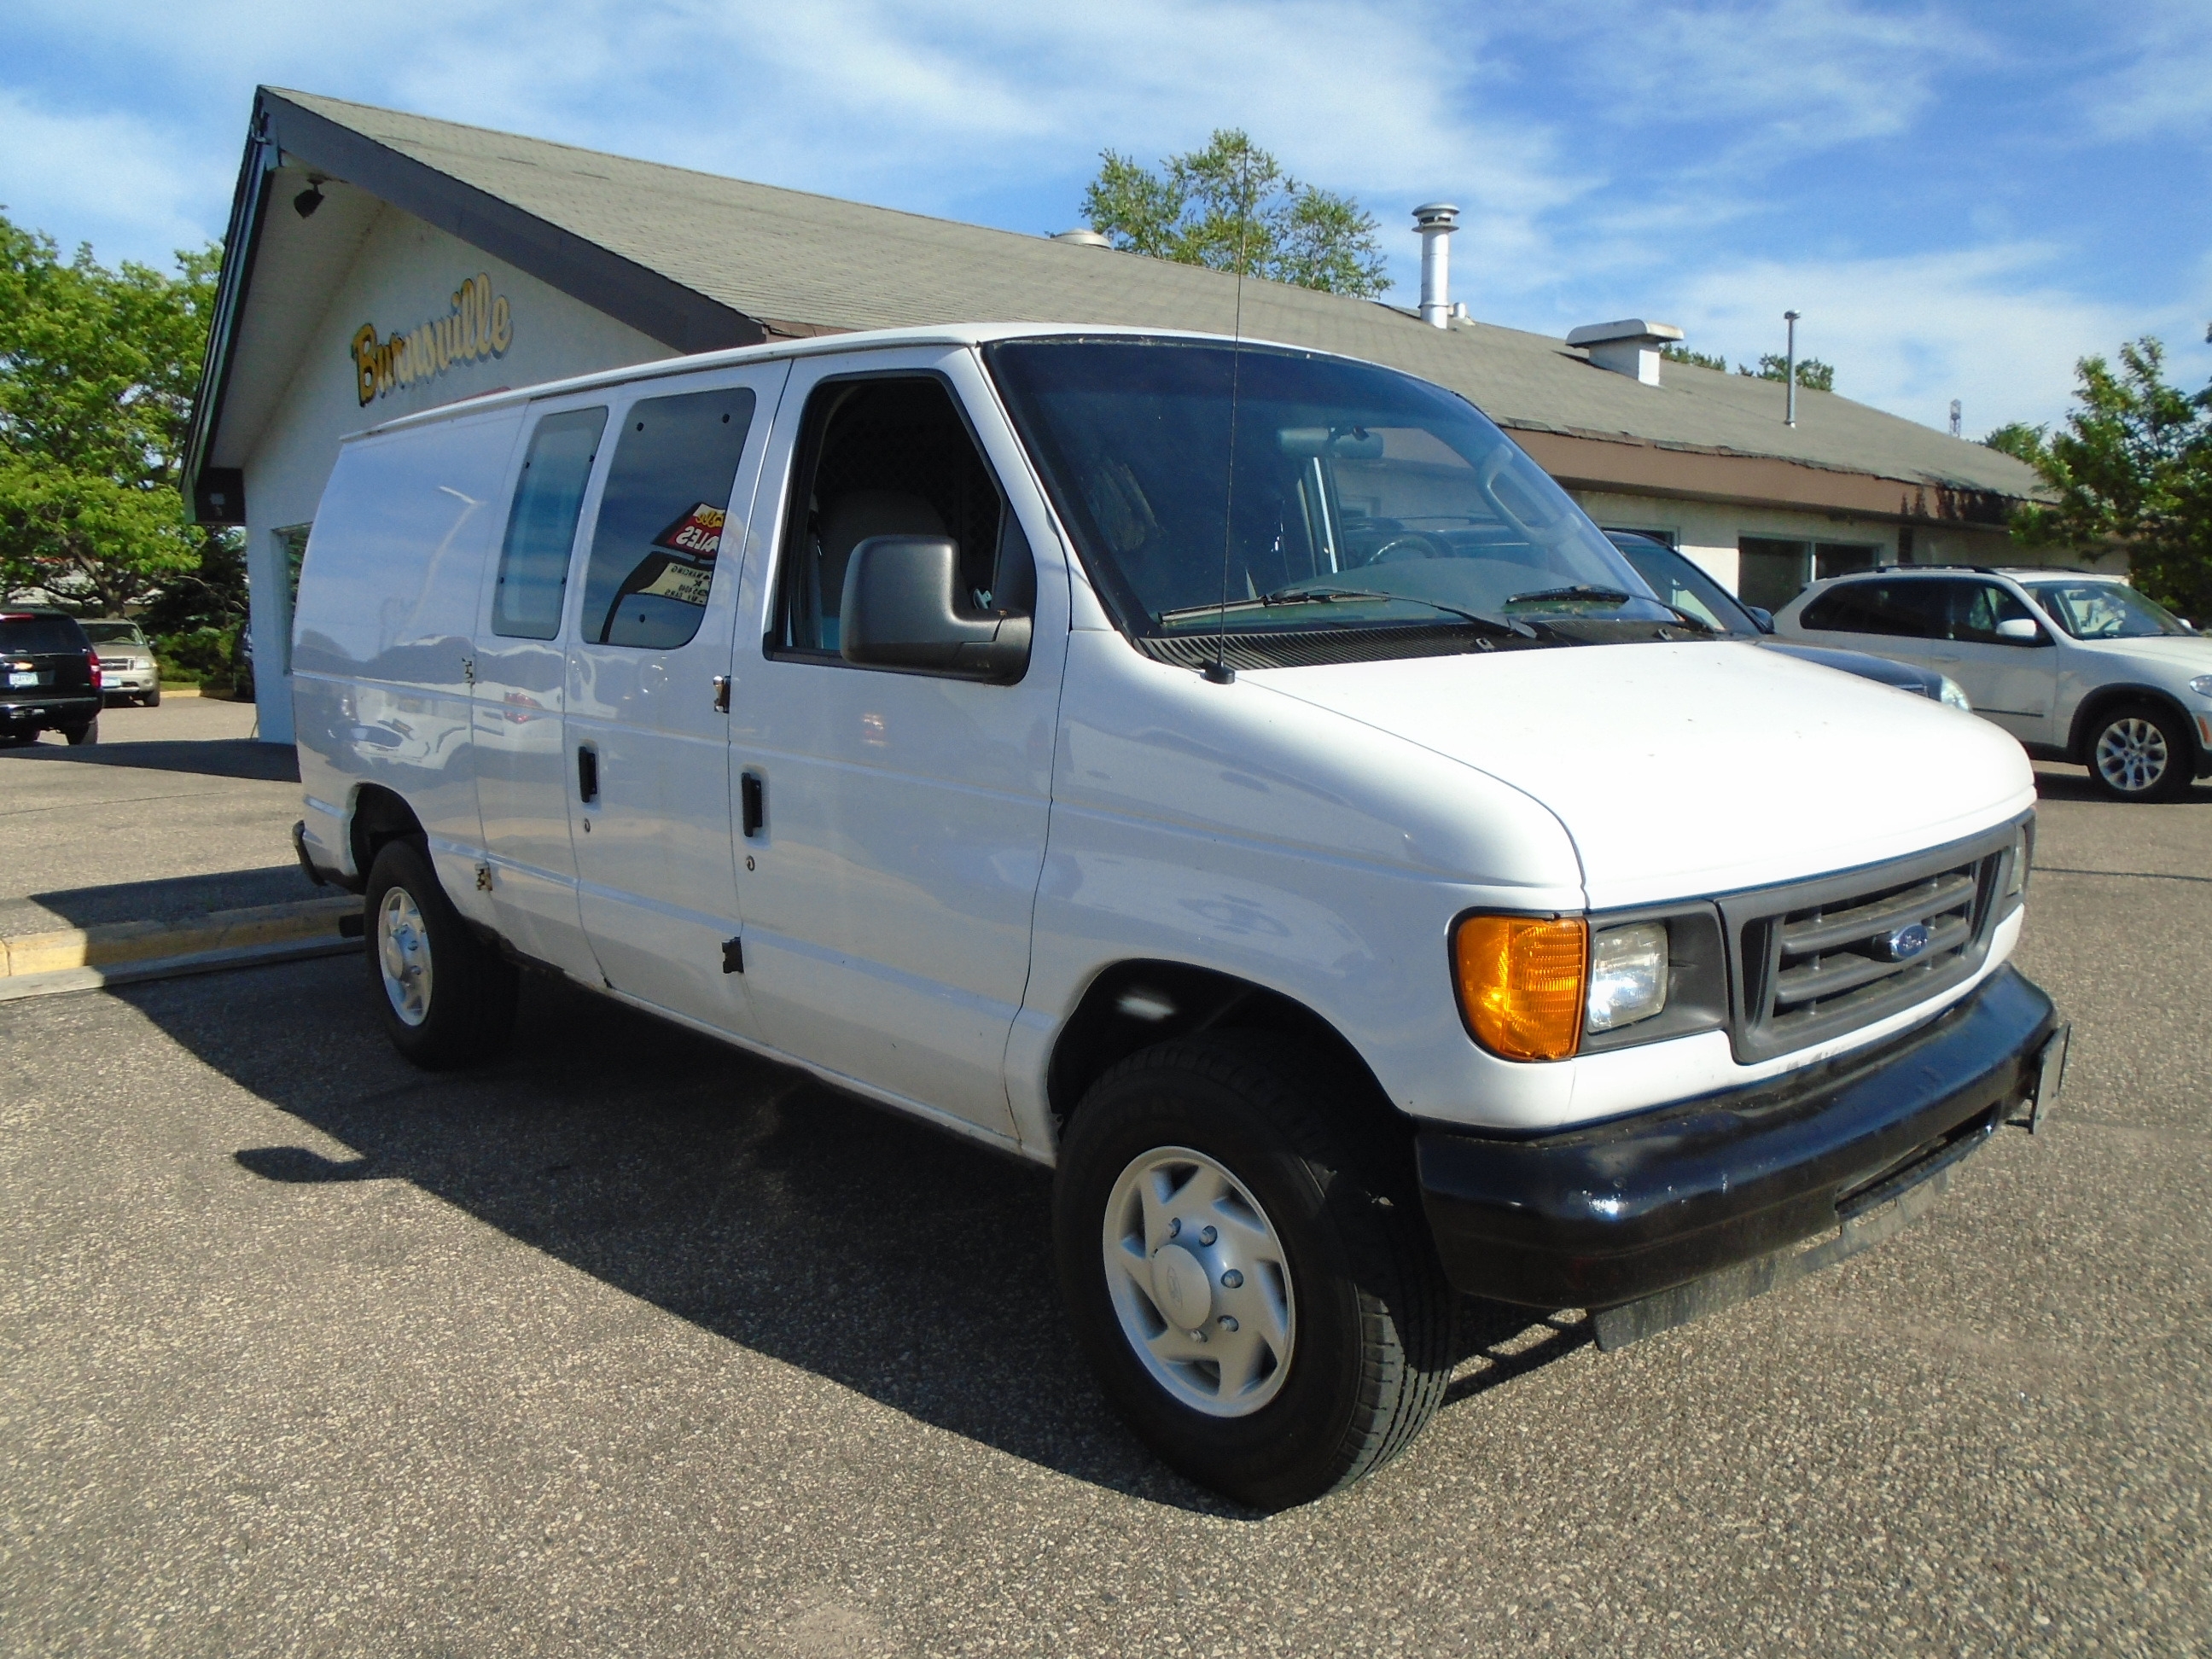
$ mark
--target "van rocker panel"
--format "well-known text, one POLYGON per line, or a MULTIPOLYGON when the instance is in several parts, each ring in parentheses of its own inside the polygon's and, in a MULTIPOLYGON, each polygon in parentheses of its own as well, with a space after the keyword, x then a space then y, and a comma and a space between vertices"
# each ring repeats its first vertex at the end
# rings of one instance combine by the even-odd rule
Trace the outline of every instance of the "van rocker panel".
POLYGON ((1752 1086, 1566 1133, 1516 1140, 1428 1127, 1416 1136, 1418 1173, 1425 1210, 1446 1273, 1462 1292, 1534 1307, 1602 1309, 1655 1293, 1778 1249, 1837 1225, 1837 1202, 1915 1152, 2033 1089, 2037 1052, 2058 1024, 2050 999, 2009 964, 1936 1019, 1895 1040, 1752 1086))

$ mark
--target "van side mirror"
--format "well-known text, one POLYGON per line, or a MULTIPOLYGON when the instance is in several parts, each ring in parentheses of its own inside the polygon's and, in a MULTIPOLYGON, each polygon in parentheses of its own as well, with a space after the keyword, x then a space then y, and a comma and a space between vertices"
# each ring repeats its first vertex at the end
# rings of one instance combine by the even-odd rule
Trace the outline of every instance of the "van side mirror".
POLYGON ((1998 639, 2005 642, 2021 645, 2041 645, 2048 642, 2047 637, 2036 622, 2027 617, 2013 617, 1997 622, 1996 631, 1998 639))
POLYGON ((1773 634, 1776 630, 1772 611, 1765 607, 1747 605, 1744 609, 1762 634, 1773 634))
POLYGON ((1031 617, 1024 614, 968 610, 957 601, 958 550, 948 538, 893 535, 869 538, 854 545, 848 560, 840 610, 840 650, 845 661, 859 665, 927 671, 1003 683, 1018 680, 1025 671, 1031 645, 1031 617))

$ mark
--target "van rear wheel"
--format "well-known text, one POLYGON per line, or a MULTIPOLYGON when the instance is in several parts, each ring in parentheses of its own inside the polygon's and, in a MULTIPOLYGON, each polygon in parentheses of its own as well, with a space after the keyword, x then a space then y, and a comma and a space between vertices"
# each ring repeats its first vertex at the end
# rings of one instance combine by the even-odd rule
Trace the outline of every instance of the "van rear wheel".
POLYGON ((1405 1178, 1411 1160, 1373 1146, 1374 1129, 1338 1109, 1337 1069, 1323 1056, 1274 1036, 1227 1035, 1164 1043, 1114 1066, 1085 1096, 1061 1148, 1054 1197, 1056 1265, 1076 1333, 1112 1405, 1164 1460, 1199 1482, 1263 1510, 1304 1503, 1355 1481, 1397 1455, 1435 1413, 1448 1379, 1451 1300, 1405 1178))
POLYGON ((514 966, 472 936, 442 889, 425 850, 413 840, 394 840, 378 851, 364 894, 367 968, 373 995, 388 1037, 404 1056, 425 1069, 447 1069, 489 1057, 503 1048, 512 1033, 519 979, 514 966))

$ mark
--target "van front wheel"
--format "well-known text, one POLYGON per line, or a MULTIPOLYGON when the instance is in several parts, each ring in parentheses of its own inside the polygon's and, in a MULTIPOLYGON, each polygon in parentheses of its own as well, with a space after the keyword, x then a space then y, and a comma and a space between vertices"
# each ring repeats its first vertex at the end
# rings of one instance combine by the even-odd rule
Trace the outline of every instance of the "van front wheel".
POLYGON ((377 854, 364 894, 368 974, 386 1034, 403 1056, 427 1069, 445 1069, 489 1057, 504 1047, 512 1031, 519 978, 512 965, 471 936, 440 884, 425 851, 411 840, 388 842, 377 854))
POLYGON ((1230 1035, 1164 1043, 1115 1066, 1091 1089, 1075 1114, 1060 1157, 1054 1200, 1056 1265, 1077 1335, 1113 1406, 1160 1456, 1196 1481, 1269 1510, 1310 1500, 1359 1479, 1402 1450, 1438 1407, 1448 1377, 1450 1299, 1393 1149, 1373 1144, 1378 1130, 1336 1108, 1335 1095, 1351 1086, 1322 1056, 1281 1042, 1230 1035))

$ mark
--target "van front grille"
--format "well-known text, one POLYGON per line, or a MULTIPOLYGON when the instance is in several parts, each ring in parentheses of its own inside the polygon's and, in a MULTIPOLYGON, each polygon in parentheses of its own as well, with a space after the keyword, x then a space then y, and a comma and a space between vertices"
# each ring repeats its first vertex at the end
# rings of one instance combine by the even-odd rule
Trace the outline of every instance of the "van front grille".
POLYGON ((1887 1018, 1971 977, 1985 957, 2017 826, 2009 823, 1975 841, 1885 866, 1735 896, 1723 901, 1737 966, 1737 1003, 1731 1036, 1739 1060, 1747 1062, 1795 1050, 1887 1018))

